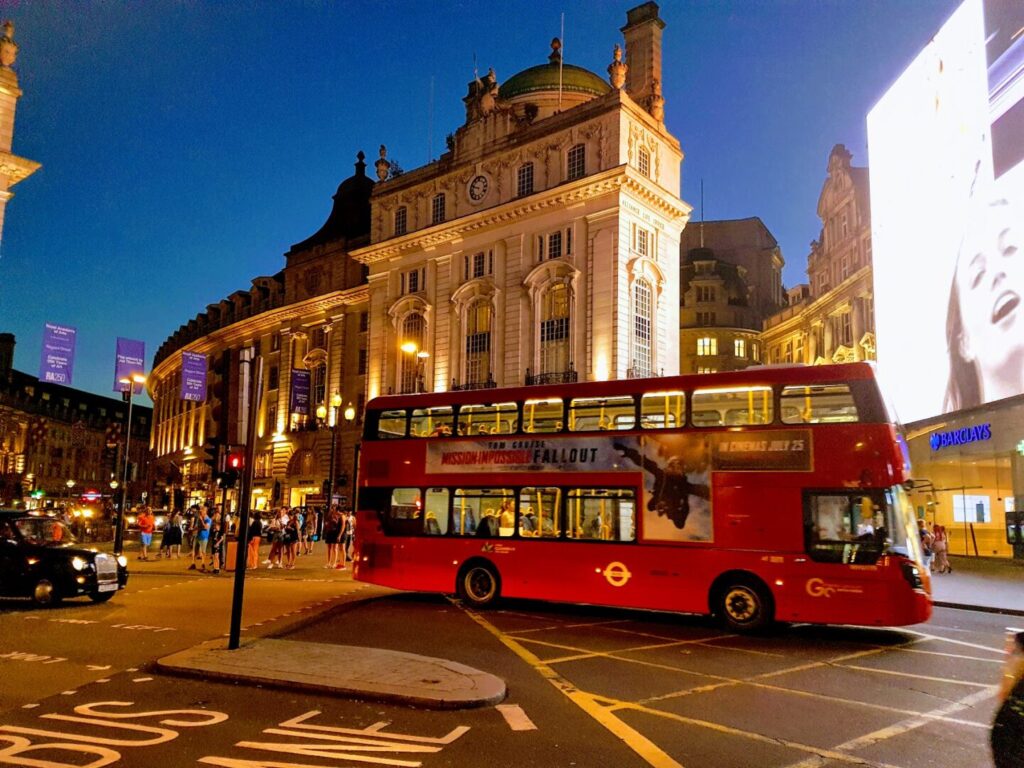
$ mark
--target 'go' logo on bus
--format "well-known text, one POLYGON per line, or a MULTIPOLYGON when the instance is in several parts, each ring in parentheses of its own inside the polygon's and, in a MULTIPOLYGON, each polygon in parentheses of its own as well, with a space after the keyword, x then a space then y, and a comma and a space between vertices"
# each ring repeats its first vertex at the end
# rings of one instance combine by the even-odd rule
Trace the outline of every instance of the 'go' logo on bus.
POLYGON ((607 566, 602 573, 610 585, 617 587, 624 586, 632 576, 624 563, 618 561, 614 561, 607 566))
POLYGON ((813 597, 831 597, 835 592, 835 587, 826 584, 824 580, 820 578, 813 578, 808 580, 805 587, 808 594, 813 597))

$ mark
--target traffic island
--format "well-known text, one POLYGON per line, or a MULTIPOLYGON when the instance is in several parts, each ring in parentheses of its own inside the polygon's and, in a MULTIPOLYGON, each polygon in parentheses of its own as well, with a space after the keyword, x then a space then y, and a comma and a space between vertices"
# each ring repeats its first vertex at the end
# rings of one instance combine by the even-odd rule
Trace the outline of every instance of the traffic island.
POLYGON ((237 650, 227 650, 223 639, 208 642, 157 660, 157 666, 163 671, 172 674, 328 694, 351 698, 397 703, 433 709, 456 709, 486 706, 501 702, 507 695, 506 683, 498 677, 450 660, 376 648, 272 639, 245 639, 237 650))

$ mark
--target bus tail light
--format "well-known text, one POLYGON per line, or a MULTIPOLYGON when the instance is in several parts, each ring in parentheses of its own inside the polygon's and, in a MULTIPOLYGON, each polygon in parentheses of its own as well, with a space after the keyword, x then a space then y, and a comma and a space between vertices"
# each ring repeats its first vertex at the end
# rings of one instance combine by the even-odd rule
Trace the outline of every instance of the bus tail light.
POLYGON ((923 589, 923 583, 920 571, 917 565, 911 561, 907 560, 901 560, 901 569, 903 576, 912 589, 923 589))

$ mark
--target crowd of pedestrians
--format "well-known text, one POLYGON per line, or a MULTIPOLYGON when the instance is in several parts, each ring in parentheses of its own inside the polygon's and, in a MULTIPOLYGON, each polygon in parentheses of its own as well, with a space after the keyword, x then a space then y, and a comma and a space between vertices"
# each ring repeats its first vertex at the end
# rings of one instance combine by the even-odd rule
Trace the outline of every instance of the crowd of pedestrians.
MULTIPOLYGON (((243 558, 248 569, 260 567, 260 544, 270 544, 269 554, 261 563, 268 568, 294 569, 298 557, 317 555, 317 541, 324 540, 327 545, 325 568, 345 570, 352 557, 355 522, 354 514, 335 505, 326 510, 309 507, 279 507, 263 512, 252 510, 249 517, 248 546, 243 558)), ((238 534, 238 518, 222 510, 221 504, 196 504, 185 511, 174 511, 167 520, 162 531, 159 547, 154 555, 150 553, 156 525, 152 511, 144 506, 138 510, 137 518, 140 540, 140 560, 159 558, 189 560, 188 570, 218 574, 227 567, 227 544, 229 536, 238 534)))

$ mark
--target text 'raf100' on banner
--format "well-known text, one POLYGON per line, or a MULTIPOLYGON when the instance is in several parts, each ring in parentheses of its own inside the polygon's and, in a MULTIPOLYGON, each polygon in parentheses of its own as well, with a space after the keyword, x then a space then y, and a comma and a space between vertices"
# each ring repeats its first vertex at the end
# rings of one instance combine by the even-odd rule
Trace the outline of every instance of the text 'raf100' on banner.
POLYGON ((289 412, 301 415, 310 415, 310 372, 307 370, 293 369, 291 373, 291 380, 290 403, 289 412))
POLYGON ((72 381, 76 336, 77 331, 74 327, 45 323, 39 377, 40 381, 70 386, 72 381))
MULTIPOLYGON (((127 392, 129 384, 121 382, 126 379, 131 381, 134 375, 143 376, 145 369, 145 347, 143 341, 134 340, 117 337, 114 391, 119 392, 127 392)), ((135 394, 141 394, 143 390, 142 383, 135 383, 133 389, 135 394)))
POLYGON ((207 355, 188 352, 182 352, 181 386, 180 391, 180 399, 185 401, 202 402, 206 399, 207 363, 207 355))

